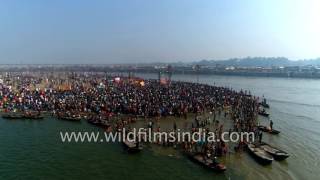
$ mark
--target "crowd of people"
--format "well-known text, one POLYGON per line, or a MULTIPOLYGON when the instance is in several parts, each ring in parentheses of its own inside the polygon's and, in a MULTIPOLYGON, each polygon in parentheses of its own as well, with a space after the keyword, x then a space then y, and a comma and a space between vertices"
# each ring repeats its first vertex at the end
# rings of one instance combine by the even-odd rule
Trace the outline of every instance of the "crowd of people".
MULTIPOLYGON (((230 88, 222 87, 186 82, 175 81, 163 83, 157 80, 146 80, 137 78, 119 77, 108 76, 104 73, 82 73, 56 73, 8 74, 2 77, 0 84, 0 108, 7 112, 22 112, 26 111, 49 112, 61 116, 61 112, 71 117, 74 114, 81 115, 85 115, 94 119, 93 123, 97 122, 101 119, 108 120, 108 117, 114 115, 130 115, 130 119, 140 117, 147 119, 173 116, 179 117, 187 119, 189 114, 199 115, 209 111, 214 122, 217 114, 223 114, 226 118, 227 114, 233 122, 234 127, 231 131, 255 131, 257 114, 259 106, 259 98, 251 95, 246 91, 237 91, 230 88)), ((201 121, 196 118, 194 123, 192 123, 192 128, 206 127, 210 122, 206 120, 201 121)), ((117 127, 121 127, 128 122, 124 120, 117 122, 117 127)), ((223 131, 223 126, 219 126, 219 133, 223 131)), ((223 142, 218 145, 224 148, 225 144, 223 142)))
POLYGON ((79 74, 69 73, 54 79, 49 79, 50 77, 25 76, 21 75, 14 79, 9 77, 3 81, 0 86, 0 106, 7 111, 25 111, 23 110, 67 112, 68 111, 79 113, 93 112, 98 113, 104 112, 118 114, 130 114, 145 117, 168 116, 181 116, 186 117, 188 113, 200 113, 206 111, 217 111, 224 107, 231 107, 231 111, 238 124, 237 128, 250 127, 250 123, 254 119, 257 103, 257 99, 242 91, 238 92, 228 88, 185 82, 170 82, 170 84, 163 85, 155 80, 140 80, 144 81, 143 85, 135 80, 131 80, 127 78, 121 78, 118 82, 111 77, 107 77, 101 74, 79 74), (32 89, 30 86, 43 83, 42 88, 36 87, 32 89), (15 81, 14 85, 5 82, 15 81), (244 118, 249 122, 243 122, 244 118))

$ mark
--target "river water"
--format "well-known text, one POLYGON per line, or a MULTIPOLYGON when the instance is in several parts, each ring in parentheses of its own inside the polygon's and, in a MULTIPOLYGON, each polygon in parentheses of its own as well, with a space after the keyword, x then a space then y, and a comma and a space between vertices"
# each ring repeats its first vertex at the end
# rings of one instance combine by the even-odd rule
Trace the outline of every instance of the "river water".
MULTIPOLYGON (((120 144, 96 143, 61 143, 59 131, 97 131, 97 128, 90 125, 85 122, 77 123, 57 120, 52 118, 47 118, 41 121, 19 120, 15 121, 0 119, 0 179, 134 179, 238 179, 318 179, 320 164, 319 156, 320 152, 320 80, 308 79, 295 79, 275 78, 199 75, 199 82, 203 83, 240 89, 249 90, 254 94, 260 96, 264 95, 269 101, 271 118, 274 122, 274 128, 282 132, 276 136, 264 134, 264 141, 288 151, 291 155, 287 160, 280 162, 274 161, 270 166, 261 166, 246 153, 232 153, 223 159, 229 169, 223 174, 216 174, 204 169, 182 157, 176 156, 168 156, 168 154, 174 154, 174 150, 154 147, 146 148, 141 154, 130 155, 125 152, 120 144)), ((193 75, 173 75, 173 80, 191 81, 196 82, 197 78, 193 75)), ((157 78, 157 74, 137 74, 137 76, 148 78, 157 78)), ((266 118, 259 119, 261 124, 269 124, 266 118)))

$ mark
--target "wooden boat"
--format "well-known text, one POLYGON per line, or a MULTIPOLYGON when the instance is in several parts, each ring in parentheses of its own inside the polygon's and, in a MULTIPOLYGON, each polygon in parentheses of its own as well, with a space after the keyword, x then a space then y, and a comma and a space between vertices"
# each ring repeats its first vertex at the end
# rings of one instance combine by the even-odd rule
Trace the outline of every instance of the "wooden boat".
POLYGON ((274 159, 273 157, 262 148, 254 144, 251 143, 247 145, 248 149, 248 150, 251 155, 260 163, 264 165, 271 164, 274 159))
POLYGON ((273 129, 272 130, 269 128, 265 126, 260 126, 262 125, 258 126, 258 129, 263 130, 261 131, 267 132, 271 134, 279 134, 280 132, 280 131, 273 129))
POLYGON ((259 109, 258 114, 265 117, 269 117, 269 113, 264 110, 260 110, 259 109))
POLYGON ((218 162, 211 159, 207 159, 205 158, 205 154, 201 153, 185 153, 190 160, 199 164, 208 169, 212 170, 216 172, 223 172, 227 169, 226 166, 221 163, 218 162))
POLYGON ((44 117, 38 114, 21 113, 20 113, 5 113, 7 114, 3 114, 2 117, 2 118, 9 119, 35 119, 40 120, 38 119, 43 119, 44 117))
POLYGON ((259 105, 265 108, 270 108, 269 104, 261 102, 260 104, 259 102, 259 105))
POLYGON ((267 100, 264 98, 263 97, 263 101, 259 103, 259 105, 265 108, 270 108, 269 104, 267 104, 267 100))
POLYGON ((61 120, 72 121, 78 122, 82 119, 79 117, 65 116, 64 116, 61 116, 57 118, 61 120))
POLYGON ((104 128, 107 128, 111 126, 112 125, 108 122, 109 121, 104 120, 100 121, 100 124, 98 124, 104 128))
POLYGON ((259 105, 265 108, 270 108, 269 104, 268 104, 264 101, 262 102, 260 102, 259 105))
POLYGON ((25 115, 27 114, 23 115, 23 118, 27 119, 31 119, 38 120, 45 118, 44 117, 40 115, 25 115))
POLYGON ((265 151, 273 156, 275 160, 283 160, 289 157, 290 155, 286 152, 275 147, 268 144, 264 142, 263 141, 260 145, 261 148, 265 150, 265 151))
POLYGON ((93 119, 89 119, 88 122, 89 123, 93 125, 97 125, 96 126, 100 125, 101 122, 98 120, 93 119))
POLYGON ((140 143, 135 142, 131 142, 126 140, 122 142, 124 143, 123 144, 125 148, 129 153, 133 153, 140 152, 143 148, 140 144, 140 143))
POLYGON ((71 121, 78 122, 82 120, 80 119, 82 119, 80 114, 72 113, 68 111, 66 112, 57 112, 57 118, 61 120, 71 121))
POLYGON ((2 118, 7 119, 24 119, 24 118, 23 114, 17 113, 7 113, 5 114, 4 115, 3 113, 2 118))

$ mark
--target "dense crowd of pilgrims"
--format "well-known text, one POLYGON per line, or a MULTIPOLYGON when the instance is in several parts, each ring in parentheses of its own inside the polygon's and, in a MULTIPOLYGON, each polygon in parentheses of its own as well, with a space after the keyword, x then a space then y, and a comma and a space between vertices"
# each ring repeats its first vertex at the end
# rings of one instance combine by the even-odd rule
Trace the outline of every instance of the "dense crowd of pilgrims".
MULTIPOLYGON (((184 118, 195 115, 194 122, 191 127, 195 131, 196 128, 205 127, 208 125, 208 121, 199 119, 199 115, 208 112, 212 115, 212 119, 216 120, 216 115, 223 113, 224 116, 228 116, 233 122, 234 127, 229 131, 247 131, 251 132, 256 131, 256 119, 257 115, 259 98, 252 95, 246 91, 237 91, 230 88, 187 82, 174 81, 165 83, 161 83, 157 80, 147 80, 136 78, 120 77, 116 78, 102 73, 62 73, 59 75, 47 73, 41 73, 33 75, 20 73, 3 75, 0 84, 0 106, 4 112, 24 112, 29 111, 40 112, 48 112, 56 115, 63 116, 85 115, 96 121, 102 118, 106 121, 113 115, 127 115, 131 118, 160 119, 160 117, 173 116, 184 118)), ((128 120, 124 119, 115 123, 115 126, 120 127, 125 125, 128 120)), ((205 145, 205 151, 212 149, 212 146, 205 145)), ((223 132, 223 126, 221 125, 218 130, 223 132)), ((225 145, 222 141, 219 146, 224 147, 225 145)))

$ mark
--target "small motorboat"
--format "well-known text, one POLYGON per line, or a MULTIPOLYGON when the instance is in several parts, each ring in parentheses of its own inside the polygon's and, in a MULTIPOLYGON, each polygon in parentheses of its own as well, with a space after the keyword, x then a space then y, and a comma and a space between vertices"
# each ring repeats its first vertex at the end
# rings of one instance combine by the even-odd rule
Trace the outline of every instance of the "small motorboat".
POLYGON ((268 144, 264 142, 263 141, 260 145, 261 148, 265 150, 265 151, 273 156, 275 160, 283 160, 289 157, 290 155, 286 152, 275 147, 268 144))
POLYGON ((271 164, 274 159, 273 157, 262 148, 258 145, 252 144, 254 143, 250 143, 247 145, 249 153, 260 163, 264 165, 271 164))
POLYGON ((195 153, 187 152, 189 153, 185 153, 188 157, 192 161, 197 163, 208 169, 212 170, 216 172, 223 172, 227 169, 225 165, 221 163, 220 164, 217 160, 213 160, 209 158, 206 158, 206 155, 202 153, 195 153))
POLYGON ((260 125, 259 127, 258 125, 258 129, 263 131, 266 132, 270 133, 271 134, 279 134, 280 132, 280 131, 273 129, 270 128, 265 126, 260 125))

